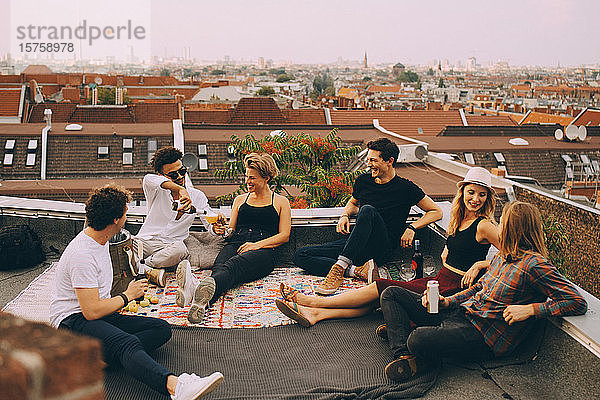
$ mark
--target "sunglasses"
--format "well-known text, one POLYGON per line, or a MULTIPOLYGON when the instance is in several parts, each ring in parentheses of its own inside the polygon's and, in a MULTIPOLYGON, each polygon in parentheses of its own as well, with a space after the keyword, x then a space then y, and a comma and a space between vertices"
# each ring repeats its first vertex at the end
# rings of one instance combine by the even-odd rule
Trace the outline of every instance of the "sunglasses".
POLYGON ((173 180, 177 180, 180 176, 183 177, 184 177, 187 172, 187 168, 184 166, 183 166, 178 170, 174 171, 164 174, 168 177, 173 180))

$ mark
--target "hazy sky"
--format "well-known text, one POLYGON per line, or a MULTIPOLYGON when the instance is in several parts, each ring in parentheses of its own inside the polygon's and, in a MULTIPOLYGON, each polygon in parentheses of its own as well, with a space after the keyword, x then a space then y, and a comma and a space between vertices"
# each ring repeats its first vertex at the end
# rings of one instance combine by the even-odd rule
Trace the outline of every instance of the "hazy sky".
MULTIPOLYGON (((339 58, 359 60, 367 50, 369 63, 400 62, 411 64, 425 64, 434 59, 447 59, 452 63, 474 56, 481 65, 500 60, 516 65, 578 65, 600 63, 599 28, 600 0, 508 0, 498 1, 474 0, 264 0, 148 0, 151 10, 151 46, 153 55, 183 56, 185 46, 191 47, 191 56, 199 60, 218 60, 227 55, 234 59, 255 60, 259 57, 302 63, 329 63, 339 58)), ((9 14, 3 11, 9 8, 10 0, 0 0, 0 55, 9 51, 9 14)), ((31 3, 32 13, 41 0, 20 0, 31 3)), ((100 9, 104 1, 94 1, 100 9)))

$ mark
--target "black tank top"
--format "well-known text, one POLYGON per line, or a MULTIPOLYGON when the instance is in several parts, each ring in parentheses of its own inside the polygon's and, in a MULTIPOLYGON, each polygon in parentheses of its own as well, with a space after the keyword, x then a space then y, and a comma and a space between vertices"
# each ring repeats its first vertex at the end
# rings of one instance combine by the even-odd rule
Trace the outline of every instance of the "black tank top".
POLYGON ((244 202, 239 209, 236 227, 236 231, 240 232, 244 230, 261 230, 271 235, 276 235, 279 231, 279 216, 273 204, 274 196, 274 192, 272 196, 272 201, 270 205, 258 207, 247 204, 249 193, 244 202))
POLYGON ((484 217, 478 217, 470 226, 462 231, 457 230, 454 235, 448 237, 446 244, 448 250, 448 254, 446 262, 451 266, 466 272, 475 262, 485 260, 491 244, 480 244, 476 239, 477 226, 484 217))

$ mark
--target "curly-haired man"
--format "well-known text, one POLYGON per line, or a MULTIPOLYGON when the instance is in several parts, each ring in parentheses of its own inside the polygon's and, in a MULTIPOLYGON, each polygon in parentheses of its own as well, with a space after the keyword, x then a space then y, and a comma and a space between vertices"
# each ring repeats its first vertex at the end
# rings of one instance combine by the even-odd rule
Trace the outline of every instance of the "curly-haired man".
POLYGON ((127 203, 131 201, 130 193, 117 185, 108 185, 94 190, 86 203, 87 226, 68 245, 59 260, 53 285, 50 309, 50 323, 56 328, 65 329, 96 338, 102 342, 104 359, 107 364, 121 364, 126 371, 139 381, 175 400, 188 400, 197 399, 215 389, 223 381, 223 375, 218 372, 204 378, 186 373, 176 376, 152 359, 147 352, 158 348, 168 341, 172 334, 170 325, 162 319, 119 314, 118 310, 128 304, 129 300, 143 296, 148 287, 147 279, 132 280, 125 291, 117 296, 111 297, 113 273, 109 249, 109 239, 123 228, 126 221, 127 203))
MULTIPOLYGON (((171 146, 166 146, 156 151, 151 161, 155 173, 145 175, 143 181, 143 188, 147 204, 147 217, 139 232, 134 239, 134 248, 138 253, 140 245, 143 250, 143 263, 139 263, 139 272, 147 275, 151 282, 163 287, 165 286, 164 268, 173 267, 190 256, 184 241, 189 235, 189 230, 197 214, 201 216, 207 213, 214 213, 210 208, 206 195, 201 191, 193 187, 190 179, 186 177, 187 169, 182 163, 182 152, 171 146), (174 201, 178 203, 178 208, 173 210, 174 201)), ((223 234, 225 227, 218 223, 211 227, 205 219, 201 218, 205 228, 216 234, 223 234)))

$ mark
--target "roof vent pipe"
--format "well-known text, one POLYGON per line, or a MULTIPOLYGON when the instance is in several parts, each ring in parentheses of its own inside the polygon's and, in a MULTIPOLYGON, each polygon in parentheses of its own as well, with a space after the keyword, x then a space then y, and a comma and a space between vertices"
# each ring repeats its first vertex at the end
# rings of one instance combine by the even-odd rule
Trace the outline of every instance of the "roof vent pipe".
POLYGON ((42 150, 41 159, 41 180, 46 180, 47 151, 47 142, 48 132, 51 131, 51 121, 52 109, 44 109, 44 117, 46 121, 46 127, 42 128, 41 143, 41 152, 42 150))

